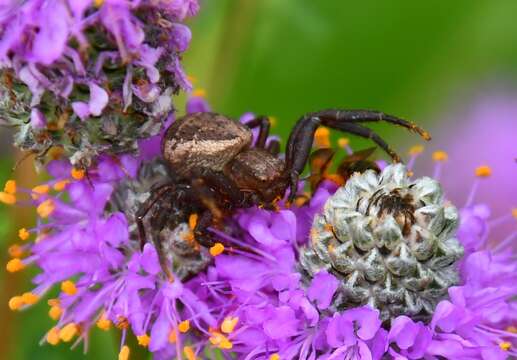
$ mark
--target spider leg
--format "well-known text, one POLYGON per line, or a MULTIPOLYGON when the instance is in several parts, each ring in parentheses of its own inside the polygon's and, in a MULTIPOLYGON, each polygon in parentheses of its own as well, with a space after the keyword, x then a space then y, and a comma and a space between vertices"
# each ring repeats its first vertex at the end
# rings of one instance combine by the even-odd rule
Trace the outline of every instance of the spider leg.
POLYGON ((165 226, 169 220, 169 213, 166 211, 160 211, 153 214, 152 225, 153 232, 151 235, 151 240, 155 248, 157 253, 160 266, 166 275, 168 279, 172 282, 174 278, 166 257, 163 246, 162 242, 159 235, 160 232, 165 226))
POLYGON ((280 150, 280 143, 278 139, 276 138, 272 138, 267 142, 266 151, 267 151, 274 156, 276 156, 279 154, 280 150))
POLYGON ((325 126, 327 121, 355 123, 372 122, 380 122, 382 121, 403 127, 420 135, 425 140, 430 140, 431 138, 429 133, 414 123, 379 111, 371 110, 346 110, 333 109, 329 110, 325 110, 311 114, 309 115, 321 118, 325 126))
POLYGON ((270 126, 270 121, 268 117, 264 116, 260 116, 253 119, 243 124, 251 129, 259 127, 259 134, 256 142, 254 147, 260 148, 264 148, 266 144, 267 137, 269 136, 270 126))
POLYGON ((229 204, 238 204, 242 203, 243 199, 243 195, 237 185, 229 178, 223 174, 209 169, 205 169, 197 175, 201 179, 204 185, 214 189, 216 194, 222 194, 223 200, 229 200, 229 204))
POLYGON ((286 174, 289 178, 290 191, 289 200, 291 203, 296 195, 298 180, 307 162, 312 146, 315 132, 318 127, 322 125, 359 136, 370 139, 390 155, 394 161, 399 162, 400 158, 388 145, 383 139, 372 130, 356 123, 369 122, 384 121, 404 127, 419 134, 426 140, 430 140, 430 135, 425 131, 414 124, 396 117, 376 111, 364 110, 325 110, 318 112, 304 115, 297 123, 289 136, 286 153, 286 174))
POLYGON ((155 204, 158 200, 162 198, 166 192, 174 188, 174 185, 166 184, 152 190, 150 195, 148 199, 144 202, 138 210, 135 215, 135 220, 137 224, 141 249, 143 249, 146 241, 146 237, 143 219, 155 204))
POLYGON ((201 215, 193 231, 195 236, 196 241, 205 247, 210 248, 214 243, 214 242, 209 234, 207 229, 212 225, 213 221, 213 214, 209 211, 204 211, 201 215))

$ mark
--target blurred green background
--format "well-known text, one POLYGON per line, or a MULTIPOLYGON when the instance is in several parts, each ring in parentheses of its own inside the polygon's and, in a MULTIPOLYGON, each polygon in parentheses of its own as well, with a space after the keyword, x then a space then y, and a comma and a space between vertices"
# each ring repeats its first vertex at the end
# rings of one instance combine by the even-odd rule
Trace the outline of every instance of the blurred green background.
MULTIPOLYGON (((194 39, 184 59, 187 73, 197 78, 195 87, 205 89, 209 101, 215 110, 236 117, 247 111, 275 116, 278 122, 274 132, 286 137, 295 120, 305 112, 331 107, 378 109, 410 119, 430 128, 455 101, 495 82, 512 83, 517 70, 517 2, 513 0, 485 0, 427 1, 401 0, 364 1, 334 0, 204 0, 199 17, 190 22, 194 39)), ((0 318, 0 359, 115 359, 115 335, 92 330, 87 354, 82 356, 82 345, 71 352, 66 345, 39 347, 38 342, 52 323, 47 315, 48 307, 45 301, 22 313, 10 313, 7 306, 8 299, 30 289, 30 271, 8 276, 3 270, 0 274, 1 297, 0 318)), ((4 263, 8 260, 7 247, 15 241, 17 228, 32 224, 32 218, 21 209, 13 209, 0 206, 0 238, 4 263)), ((0 183, 13 176, 28 187, 37 181, 28 161, 12 174, 14 152, 9 146, 9 138, 3 134, 0 164, 0 183)), ((419 140, 399 129, 375 126, 395 148, 402 152, 419 140)), ((354 139, 353 146, 360 147, 365 144, 354 139)))

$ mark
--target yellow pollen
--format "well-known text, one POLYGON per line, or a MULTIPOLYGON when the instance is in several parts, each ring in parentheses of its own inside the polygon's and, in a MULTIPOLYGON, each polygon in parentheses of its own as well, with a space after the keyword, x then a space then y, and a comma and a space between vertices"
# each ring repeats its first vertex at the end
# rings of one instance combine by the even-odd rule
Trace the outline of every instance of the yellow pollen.
POLYGON ((80 169, 72 168, 71 173, 72 178, 76 180, 81 180, 83 179, 85 175, 85 171, 82 169, 80 169))
POLYGON ((0 202, 4 203, 8 205, 12 205, 16 203, 16 197, 15 195, 4 192, 0 192, 0 202))
POLYGON ((330 148, 330 131, 328 128, 324 127, 319 127, 315 132, 314 139, 315 145, 320 148, 330 148))
POLYGON ((29 305, 33 305, 34 304, 39 300, 39 296, 30 292, 25 292, 27 293, 22 294, 22 300, 25 304, 29 305))
POLYGON ((25 264, 23 264, 22 260, 18 259, 19 258, 14 258, 9 261, 6 266, 7 271, 11 273, 19 271, 25 268, 25 264))
POLYGON ((515 209, 512 209, 512 215, 516 220, 517 218, 517 208, 513 208, 515 209))
POLYGON ((176 343, 177 339, 177 334, 175 330, 172 330, 169 334, 169 335, 168 339, 169 343, 173 344, 176 343))
POLYGON ((56 191, 60 191, 64 190, 69 183, 71 181, 64 179, 66 180, 61 180, 57 182, 53 185, 53 189, 56 191))
POLYGON ((488 177, 491 175, 492 171, 490 167, 485 165, 481 166, 480 166, 475 169, 475 175, 478 177, 488 177))
POLYGON ((227 334, 229 334, 234 331, 234 329, 239 320, 239 318, 237 317, 226 317, 222 323, 221 326, 221 331, 227 334))
POLYGON ((435 161, 440 162, 444 162, 448 160, 448 154, 444 151, 435 151, 432 155, 432 159, 435 161))
POLYGON ((189 226, 191 230, 194 230, 197 224, 198 220, 198 214, 194 213, 189 216, 189 226))
POLYGON ((508 351, 511 347, 511 343, 509 342, 504 341, 499 344, 499 347, 504 351, 508 351))
POLYGON ((128 360, 130 355, 130 350, 128 346, 126 345, 124 345, 121 349, 118 356, 118 360, 128 360))
POLYGON ((412 146, 409 151, 409 154, 413 156, 420 154, 424 151, 424 146, 422 145, 414 145, 416 146, 412 146))
POLYGON ((32 191, 31 197, 34 199, 38 199, 41 195, 46 194, 49 192, 50 188, 50 186, 46 184, 42 184, 33 188, 32 191))
POLYGON ((138 344, 141 346, 146 347, 149 345, 150 341, 150 337, 146 334, 142 335, 137 337, 138 344))
POLYGON ((71 280, 66 280, 61 283, 61 291, 67 295, 69 295, 71 296, 76 294, 77 293, 77 289, 74 283, 75 282, 69 281, 71 280))
POLYGON ((10 256, 14 258, 18 258, 22 256, 23 255, 23 251, 22 247, 16 244, 12 245, 8 248, 9 257, 10 256))
POLYGON ((226 336, 218 332, 212 332, 212 336, 209 339, 212 345, 213 345, 221 349, 230 349, 234 346, 233 345, 226 336))
POLYGON ((59 337, 62 341, 67 342, 71 341, 73 338, 78 332, 78 328, 76 324, 74 323, 69 323, 59 331, 59 337))
POLYGON ((8 303, 9 308, 14 311, 20 309, 24 304, 22 296, 15 296, 11 298, 8 303))
POLYGON ((189 346, 185 346, 183 349, 183 351, 187 360, 195 360, 198 358, 196 358, 194 350, 189 346))
POLYGON ((112 323, 109 319, 106 318, 105 314, 102 314, 98 321, 96 323, 97 327, 102 330, 104 331, 108 331, 111 327, 112 323))
POLYGON ((53 307, 52 305, 48 313, 49 317, 54 320, 58 320, 61 317, 62 311, 61 307, 58 305, 54 305, 53 307))
POLYGON ((349 145, 349 141, 350 142, 348 138, 342 137, 338 139, 338 146, 342 148, 347 147, 345 146, 349 145))
POLYGON ((216 256, 220 255, 224 250, 225 249, 224 245, 218 242, 217 241, 209 250, 210 254, 215 257, 216 256))
POLYGON ((270 360, 280 360, 280 357, 278 353, 274 353, 276 354, 272 354, 269 359, 270 360))
POLYGON ((18 232, 18 237, 22 240, 26 240, 28 239, 30 235, 26 228, 20 228, 18 232))
POLYGON ((9 180, 5 183, 4 187, 4 191, 5 193, 14 195, 16 192, 17 187, 16 185, 16 181, 14 180, 9 180))
POLYGON ((270 116, 268 117, 271 127, 275 127, 276 126, 278 122, 277 118, 273 116, 270 116))
POLYGON ((189 320, 185 320, 181 322, 180 322, 178 326, 178 330, 182 333, 186 333, 190 328, 190 324, 189 320))
POLYGON ((47 218, 55 209, 55 204, 52 199, 48 199, 39 204, 36 210, 38 214, 41 218, 47 218))
POLYGON ((200 88, 198 89, 197 89, 192 92, 192 96, 195 97, 204 97, 206 96, 206 92, 205 89, 200 88))
POLYGON ((59 332, 59 328, 55 327, 54 327, 50 329, 46 336, 46 341, 50 344, 55 346, 56 345, 60 342, 59 332))

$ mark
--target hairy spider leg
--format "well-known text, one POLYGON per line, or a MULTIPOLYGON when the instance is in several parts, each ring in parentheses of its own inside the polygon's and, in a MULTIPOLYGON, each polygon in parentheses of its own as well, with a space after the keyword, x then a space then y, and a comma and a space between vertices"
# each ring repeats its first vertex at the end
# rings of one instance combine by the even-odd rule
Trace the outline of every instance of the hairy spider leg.
POLYGON ((266 150, 267 151, 272 155, 276 157, 280 152, 280 143, 278 139, 270 139, 267 145, 266 150))
POLYGON ((208 233, 208 228, 212 225, 213 221, 213 216, 211 210, 205 210, 201 215, 195 226, 193 230, 196 241, 205 247, 209 248, 215 244, 212 238, 208 233))
POLYGON ((254 147, 261 148, 265 148, 266 142, 269 135, 270 128, 271 126, 269 118, 266 116, 259 116, 249 121, 244 123, 244 125, 251 129, 259 127, 259 132, 257 140, 254 147))
POLYGON ((330 109, 317 112, 309 115, 317 116, 323 119, 327 118, 336 120, 343 119, 350 123, 377 122, 382 121, 403 127, 420 135, 425 140, 431 140, 430 134, 413 122, 396 117, 379 111, 359 109, 353 110, 348 110, 330 109))
MULTIPOLYGON (((166 184, 152 190, 150 195, 148 199, 143 203, 135 215, 139 236, 141 251, 146 243, 146 237, 144 225, 143 220, 144 218, 156 203, 158 201, 170 190, 174 190, 175 186, 171 184, 166 184)), ((155 246, 158 256, 160 264, 163 270, 166 274, 169 280, 173 280, 173 276, 171 271, 167 265, 167 261, 158 238, 156 236, 152 236, 152 241, 155 246)))
POLYGON ((430 135, 425 131, 414 124, 407 121, 378 111, 364 110, 323 110, 323 111, 307 114, 302 117, 295 126, 289 138, 286 153, 286 170, 290 178, 290 190, 289 201, 292 202, 296 195, 298 179, 305 166, 311 150, 316 129, 321 125, 327 126, 331 128, 350 133, 361 137, 370 139, 390 155, 395 162, 400 162, 400 158, 389 146, 383 139, 372 130, 356 123, 384 121, 404 127, 419 134, 426 140, 430 140, 430 135))

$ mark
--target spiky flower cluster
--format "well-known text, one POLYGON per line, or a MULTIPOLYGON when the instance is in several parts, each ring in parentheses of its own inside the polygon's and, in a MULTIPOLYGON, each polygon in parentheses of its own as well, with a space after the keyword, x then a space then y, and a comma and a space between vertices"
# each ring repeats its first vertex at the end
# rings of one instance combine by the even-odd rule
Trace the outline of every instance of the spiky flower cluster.
POLYGON ((456 207, 444 202, 442 190, 438 182, 428 177, 413 180, 409 178, 407 168, 400 164, 387 166, 379 175, 372 170, 353 176, 327 200, 323 212, 315 217, 311 235, 310 246, 301 254, 301 265, 310 278, 322 270, 326 270, 335 275, 341 282, 333 302, 335 309, 344 309, 366 304, 380 311, 381 320, 388 321, 402 314, 417 319, 428 319, 433 313, 437 303, 447 295, 448 288, 459 283, 459 278, 455 263, 463 254, 463 248, 454 236, 459 221, 456 207))
POLYGON ((0 119, 17 129, 15 144, 22 149, 37 153, 41 159, 51 147, 57 147, 68 155, 75 166, 87 167, 96 156, 103 153, 113 154, 137 151, 136 141, 157 133, 173 110, 172 95, 180 88, 189 89, 189 84, 179 63, 180 55, 188 46, 191 37, 190 30, 180 22, 198 11, 197 0, 161 1, 106 0, 102 1, 36 0, 18 1, 14 0, 0 6, 0 119))

